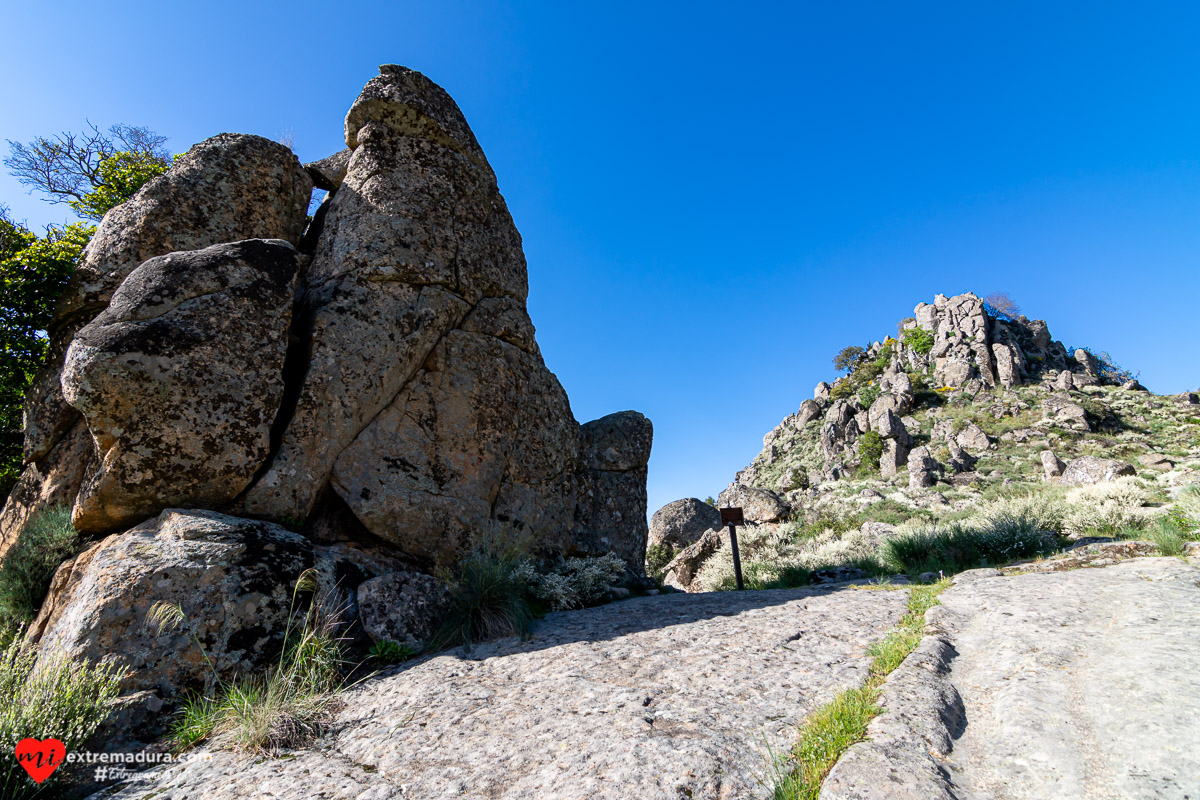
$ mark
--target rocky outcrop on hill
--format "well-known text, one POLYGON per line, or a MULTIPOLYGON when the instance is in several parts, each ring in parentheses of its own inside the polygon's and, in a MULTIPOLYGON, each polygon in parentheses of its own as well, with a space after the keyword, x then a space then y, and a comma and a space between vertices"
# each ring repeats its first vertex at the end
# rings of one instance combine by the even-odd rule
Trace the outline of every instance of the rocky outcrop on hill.
POLYGON ((646 542, 646 472, 652 441, 651 421, 629 410, 580 426, 562 387, 542 359, 526 308, 527 274, 521 241, 482 149, 450 95, 416 71, 386 64, 353 104, 345 120, 346 151, 303 167, 287 147, 257 137, 223 133, 195 146, 165 174, 105 216, 60 304, 50 330, 52 356, 28 399, 27 467, 0 518, 0 555, 17 540, 30 517, 54 504, 69 504, 79 532, 101 538, 61 568, 36 627, 44 651, 86 658, 108 653, 143 676, 136 688, 173 693, 205 679, 185 635, 155 636, 140 629, 152 602, 179 602, 221 673, 249 670, 277 653, 292 582, 311 566, 373 639, 424 640, 443 602, 444 588, 430 575, 452 565, 490 531, 508 528, 527 539, 542 560, 613 553, 625 560, 631 578, 642 573, 646 542), (306 229, 305 215, 314 183, 330 193, 306 229))
MULTIPOLYGON (((764 438, 764 450, 751 465, 738 474, 733 485, 778 492, 787 505, 800 508, 821 482, 842 479, 859 471, 878 471, 886 479, 910 467, 909 483, 922 488, 934 485, 933 474, 971 471, 978 455, 994 444, 978 425, 932 433, 932 438, 948 448, 943 460, 933 450, 912 455, 916 436, 922 433, 911 426, 918 391, 925 398, 959 396, 985 398, 998 391, 1068 376, 1087 381, 1095 378, 1094 357, 1085 351, 1082 360, 1069 356, 1066 347, 1052 340, 1045 321, 1011 318, 992 312, 978 296, 969 293, 952 297, 938 295, 932 304, 919 303, 913 317, 900 322, 900 336, 872 344, 846 377, 818 385, 812 397, 764 438), (870 432, 880 437, 883 449, 876 461, 863 465, 861 436, 870 432), (796 474, 805 474, 806 481, 796 481, 796 474)), ((1052 395, 1042 403, 1046 418, 1070 430, 1091 430, 1085 410, 1068 396, 1052 395)))
MULTIPOLYGON (((742 537, 742 565, 759 579, 784 580, 776 564, 804 565, 813 581, 822 578, 820 564, 834 565, 879 551, 860 542, 853 531, 865 524, 936 525, 947 517, 962 521, 1008 494, 1065 493, 1070 486, 1112 481, 1144 470, 1173 487, 1194 479, 1200 443, 1192 434, 1191 395, 1182 395, 1172 402, 1131 386, 1126 371, 1082 348, 1073 352, 1051 338, 1046 322, 1002 314, 970 293, 919 304, 898 326, 899 335, 839 354, 849 373, 831 383, 820 382, 809 399, 764 436, 762 451, 719 496, 719 506, 743 506, 748 529, 742 537), (774 562, 764 561, 757 543, 764 542, 774 562)), ((724 586, 733 568, 728 546, 712 537, 657 553, 658 565, 669 556, 663 577, 670 585, 689 590, 724 586)))

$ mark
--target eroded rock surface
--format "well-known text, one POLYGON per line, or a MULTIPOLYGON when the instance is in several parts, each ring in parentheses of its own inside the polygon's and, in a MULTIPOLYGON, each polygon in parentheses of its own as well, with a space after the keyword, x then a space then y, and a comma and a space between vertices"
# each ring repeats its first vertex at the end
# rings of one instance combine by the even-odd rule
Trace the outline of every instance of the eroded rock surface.
POLYGON ((315 775, 326 800, 373 797, 595 799, 688 797, 700 800, 765 796, 766 746, 782 753, 794 740, 796 724, 841 689, 861 683, 867 672, 866 647, 893 626, 904 613, 907 591, 807 590, 651 596, 578 612, 551 614, 538 624, 530 641, 506 640, 476 647, 468 656, 445 654, 406 665, 353 689, 330 737, 286 760, 255 759, 228 752, 213 752, 212 758, 152 771, 112 796, 128 800, 150 793, 163 800, 181 800, 186 797, 302 799, 313 797, 315 775))
POLYGON ((1200 665, 1200 640, 1193 634, 1200 621, 1200 569, 1174 558, 1138 558, 1108 567, 1002 577, 995 569, 962 574, 927 615, 928 635, 918 650, 889 678, 881 698, 887 711, 869 726, 870 741, 852 747, 830 774, 819 796, 824 800, 858 800, 924 798, 955 800, 1093 800, 1097 798, 1187 798, 1200 794, 1200 694, 1192 677, 1200 665))
POLYGON ((76 335, 66 356, 61 384, 67 401, 82 413, 96 443, 99 465, 86 481, 74 506, 73 523, 83 533, 108 533, 139 522, 167 507, 221 508, 246 487, 269 454, 269 433, 284 392, 283 370, 297 261, 296 248, 282 240, 250 240, 152 258, 136 268, 113 294, 109 306, 76 335))

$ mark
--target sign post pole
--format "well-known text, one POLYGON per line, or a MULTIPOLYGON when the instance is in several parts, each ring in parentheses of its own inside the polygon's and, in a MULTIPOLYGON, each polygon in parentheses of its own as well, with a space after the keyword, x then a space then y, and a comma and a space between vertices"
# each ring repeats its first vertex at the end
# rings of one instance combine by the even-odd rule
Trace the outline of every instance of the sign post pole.
POLYGON ((735 525, 744 523, 744 517, 742 507, 720 509, 722 522, 728 526, 736 581, 736 587, 740 592, 744 587, 735 525))

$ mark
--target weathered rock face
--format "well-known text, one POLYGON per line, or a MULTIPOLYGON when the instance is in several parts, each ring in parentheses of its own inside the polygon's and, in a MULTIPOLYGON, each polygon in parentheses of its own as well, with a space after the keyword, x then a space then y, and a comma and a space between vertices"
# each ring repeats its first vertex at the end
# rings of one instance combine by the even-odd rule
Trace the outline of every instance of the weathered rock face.
POLYGON ((32 516, 60 505, 72 506, 83 482, 86 469, 93 455, 92 437, 82 419, 77 421, 45 458, 26 466, 0 513, 0 559, 4 558, 9 549, 17 542, 24 526, 32 516))
POLYGON ((200 687, 213 680, 204 653, 224 679, 262 667, 277 656, 282 645, 293 588, 301 573, 315 564, 313 547, 305 538, 269 523, 239 519, 205 511, 169 510, 126 533, 107 537, 58 569, 48 598, 32 631, 40 636, 42 656, 57 655, 96 661, 106 657, 133 670, 122 690, 128 691, 153 689, 169 697, 185 687, 200 687), (161 634, 147 619, 148 610, 157 602, 178 603, 187 618, 178 629, 161 634), (190 637, 197 638, 205 650, 203 655, 190 637))
POLYGON ((387 65, 366 87, 346 118, 346 139, 351 151, 345 176, 329 203, 306 283, 297 327, 307 343, 308 366, 276 454, 237 507, 249 515, 305 520, 326 487, 335 490, 371 532, 425 564, 447 563, 462 553, 488 525, 498 522, 530 530, 539 549, 562 553, 618 552, 640 571, 645 547, 645 472, 651 437, 650 424, 640 415, 608 418, 593 432, 574 421, 565 392, 542 360, 525 307, 527 277, 521 242, 486 159, 454 101, 423 75, 387 65), (590 444, 616 435, 597 452, 590 444))
POLYGON ((251 240, 150 259, 134 270, 113 294, 108 308, 77 333, 67 354, 61 381, 65 397, 83 415, 96 443, 99 466, 87 479, 75 505, 73 521, 82 533, 107 533, 134 524, 170 506, 221 507, 246 487, 269 453, 269 432, 283 394, 283 369, 297 260, 296 250, 285 241, 251 240))
POLYGON ((687 498, 670 503, 657 510, 651 520, 649 532, 649 544, 656 545, 664 544, 679 549, 689 546, 699 539, 707 530, 720 528, 721 519, 719 510, 696 498, 687 498))
MULTIPOLYGON (((80 265, 59 302, 51 329, 52 350, 62 355, 76 330, 106 307, 110 297, 133 270, 151 258, 173 252, 197 250, 219 243, 255 239, 279 239, 298 244, 304 226, 313 183, 289 148, 259 136, 222 133, 196 145, 174 163, 167 173, 147 183, 133 198, 108 212, 88 245, 80 265)), ((50 359, 27 397, 26 457, 36 461, 50 449, 76 414, 64 405, 58 388, 61 360, 50 359)))
POLYGON ((1089 456, 1083 456, 1069 461, 1061 477, 1062 483, 1075 484, 1092 484, 1111 481, 1119 477, 1136 475, 1136 470, 1131 465, 1120 461, 1089 456))
POLYGON ((414 652, 420 651, 435 632, 440 621, 450 606, 451 598, 447 586, 434 577, 419 573, 402 571, 379 576, 363 582, 357 589, 357 603, 364 632, 374 641, 386 640, 404 645, 414 652))
POLYGON ((1046 422, 1070 431, 1087 433, 1093 428, 1087 418, 1086 410, 1081 406, 1073 402, 1069 396, 1064 394, 1054 394, 1042 401, 1042 409, 1046 422))

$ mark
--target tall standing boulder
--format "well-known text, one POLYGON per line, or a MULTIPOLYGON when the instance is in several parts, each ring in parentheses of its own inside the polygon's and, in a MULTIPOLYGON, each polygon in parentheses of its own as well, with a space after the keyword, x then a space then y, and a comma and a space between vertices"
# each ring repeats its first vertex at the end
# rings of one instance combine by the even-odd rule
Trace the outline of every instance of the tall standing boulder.
POLYGON ((372 533, 424 565, 455 561, 490 525, 501 524, 531 532, 536 548, 557 553, 590 552, 607 545, 640 571, 645 544, 645 470, 651 436, 648 419, 627 417, 618 428, 638 429, 620 467, 596 462, 586 453, 592 433, 574 420, 565 391, 543 362, 526 308, 527 272, 520 239, 486 157, 453 99, 419 72, 386 64, 350 108, 344 130, 350 153, 346 174, 330 199, 306 279, 295 328, 308 359, 275 454, 235 508, 247 515, 306 520, 325 491, 334 491, 372 533))
POLYGON ((67 401, 83 414, 96 444, 99 464, 87 478, 75 504, 73 522, 82 533, 107 533, 127 527, 172 506, 217 508, 225 505, 247 486, 268 455, 270 429, 284 392, 283 371, 297 262, 296 248, 282 240, 251 240, 152 258, 133 270, 112 295, 108 308, 77 333, 66 356, 61 384, 67 401))

